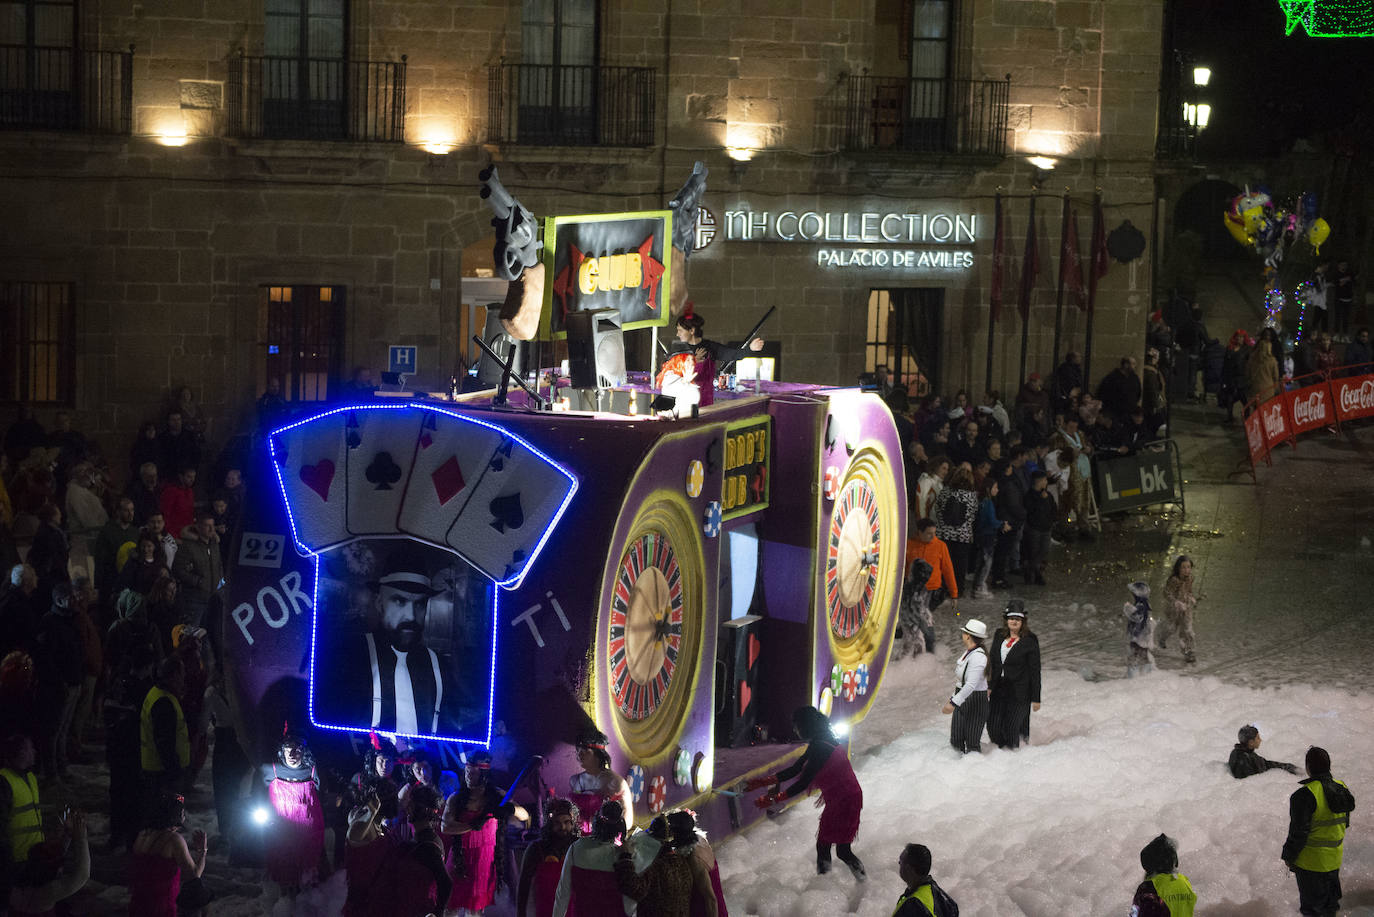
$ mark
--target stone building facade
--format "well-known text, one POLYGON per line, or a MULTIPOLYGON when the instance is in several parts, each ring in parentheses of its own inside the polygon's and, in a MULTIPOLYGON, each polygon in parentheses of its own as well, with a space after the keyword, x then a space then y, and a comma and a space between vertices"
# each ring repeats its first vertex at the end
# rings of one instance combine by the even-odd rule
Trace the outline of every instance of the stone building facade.
MULTIPOLYGON (((505 184, 537 216, 662 208, 699 159, 711 169, 706 200, 715 237, 690 260, 689 292, 714 338, 738 337, 772 304, 779 309, 762 333, 779 347, 783 377, 845 384, 915 339, 924 365, 896 361, 944 390, 981 391, 985 379, 995 193, 1004 194, 1007 222, 1006 307, 991 350, 993 385, 1014 391, 1019 370, 1020 320, 1015 317, 1016 281, 1034 182, 1046 248, 1031 310, 1028 368, 1050 370, 1062 193, 1073 199, 1086 259, 1092 194, 1101 188, 1109 231, 1128 219, 1150 238, 1163 0, 802 0, 737 4, 721 0, 474 0, 462 4, 413 0, 73 0, 55 27, 44 4, 17 2, 31 20, 0 37, 7 63, 0 150, 7 218, 0 227, 0 284, 11 316, 61 318, 44 332, 15 320, 5 326, 6 389, 0 397, 75 408, 77 424, 121 456, 140 420, 156 417, 169 389, 188 384, 206 409, 213 443, 244 427, 269 375, 284 375, 297 398, 329 393, 357 365, 385 368, 388 344, 416 346, 422 384, 445 389, 468 355, 474 303, 491 295, 463 281, 491 270, 489 212, 477 195, 477 171, 495 161, 505 184), (1030 165, 1030 155, 1054 159, 1052 171, 1030 165)), ((1152 244, 1136 262, 1114 265, 1099 286, 1094 333, 1094 376, 1139 347, 1150 296, 1152 244)), ((1084 343, 1084 316, 1066 305, 1061 351, 1084 343)))

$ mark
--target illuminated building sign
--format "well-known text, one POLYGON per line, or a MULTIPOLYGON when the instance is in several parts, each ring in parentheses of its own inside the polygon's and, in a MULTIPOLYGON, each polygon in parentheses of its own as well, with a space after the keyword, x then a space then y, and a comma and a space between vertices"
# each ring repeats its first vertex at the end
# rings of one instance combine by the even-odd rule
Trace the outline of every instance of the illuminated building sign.
POLYGON ((781 211, 725 211, 726 240, 738 241, 777 242, 850 242, 872 244, 968 244, 977 241, 977 214, 872 212, 852 212, 781 211))
POLYGON ((852 212, 725 210, 724 229, 726 240, 747 242, 816 243, 859 243, 860 247, 833 247, 827 244, 816 250, 816 265, 825 268, 905 270, 967 270, 973 268, 973 251, 967 248, 978 240, 978 215, 943 211, 917 213, 868 211, 852 212))
POLYGON ((671 210, 621 214, 556 217, 546 220, 544 234, 547 281, 542 315, 541 338, 560 338, 565 335, 566 317, 570 311, 619 310, 625 329, 666 325, 668 318, 667 304, 670 281, 670 259, 665 254, 672 237, 672 215, 671 210))
POLYGON ((494 424, 423 402, 342 406, 272 432, 269 448, 294 542, 301 553, 315 558, 310 693, 311 720, 318 727, 359 732, 375 731, 485 745, 490 740, 499 588, 517 589, 578 489, 575 477, 523 439, 494 424))
POLYGON ((771 446, 771 417, 763 417, 727 424, 724 448, 723 489, 721 503, 724 519, 731 519, 767 508, 769 501, 771 446))

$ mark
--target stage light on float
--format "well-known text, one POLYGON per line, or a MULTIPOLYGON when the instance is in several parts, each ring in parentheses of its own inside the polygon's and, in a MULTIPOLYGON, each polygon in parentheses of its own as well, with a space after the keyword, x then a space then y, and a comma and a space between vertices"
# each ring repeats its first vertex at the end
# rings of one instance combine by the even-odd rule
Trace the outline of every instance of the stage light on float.
POLYGON ((251 818, 254 825, 261 827, 266 825, 270 821, 270 816, 266 807, 262 806, 256 806, 251 813, 251 818))
POLYGON ((838 738, 842 739, 847 737, 850 733, 850 726, 848 722, 838 722, 832 724, 832 733, 838 738))

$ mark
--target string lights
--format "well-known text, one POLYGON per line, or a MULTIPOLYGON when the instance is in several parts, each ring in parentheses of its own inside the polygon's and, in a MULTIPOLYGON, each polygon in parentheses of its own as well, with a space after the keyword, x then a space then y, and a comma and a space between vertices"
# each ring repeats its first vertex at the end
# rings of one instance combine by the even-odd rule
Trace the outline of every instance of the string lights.
POLYGON ((1286 302, 1284 292, 1276 286, 1267 290, 1265 297, 1265 315, 1264 326, 1278 329, 1286 302))
POLYGON ((1285 34, 1290 36, 1300 25, 1310 37, 1346 38, 1374 36, 1374 10, 1368 0, 1279 0, 1279 4, 1286 17, 1285 34))

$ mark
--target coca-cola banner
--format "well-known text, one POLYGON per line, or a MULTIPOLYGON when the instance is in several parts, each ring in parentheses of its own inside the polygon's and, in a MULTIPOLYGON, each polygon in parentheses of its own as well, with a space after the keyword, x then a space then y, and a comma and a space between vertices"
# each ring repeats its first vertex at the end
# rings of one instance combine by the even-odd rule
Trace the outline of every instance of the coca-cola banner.
POLYGON ((1252 465, 1257 465, 1268 457, 1269 446, 1264 434, 1260 411, 1253 411, 1244 420, 1248 447, 1252 465))
POLYGON ((1374 375, 1358 376, 1331 380, 1332 398, 1337 416, 1341 421, 1359 418, 1374 416, 1374 375))
POLYGON ((1293 434, 1299 434, 1333 425, 1335 421, 1331 394, 1327 381, 1321 382, 1285 393, 1289 408, 1288 416, 1291 421, 1293 434))
POLYGON ((1258 411, 1261 421, 1266 442, 1271 450, 1276 446, 1287 440, 1291 439, 1292 433, 1291 427, 1288 421, 1285 402, 1287 398, 1286 393, 1275 396, 1261 404, 1258 411))

